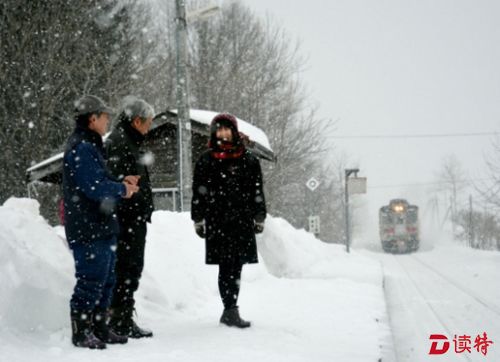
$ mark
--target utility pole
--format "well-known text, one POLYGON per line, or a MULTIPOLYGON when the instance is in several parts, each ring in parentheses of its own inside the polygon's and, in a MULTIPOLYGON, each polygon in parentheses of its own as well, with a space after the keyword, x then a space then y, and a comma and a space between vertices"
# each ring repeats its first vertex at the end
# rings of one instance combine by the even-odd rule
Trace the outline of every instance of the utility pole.
POLYGON ((456 223, 455 204, 453 196, 450 196, 450 215, 452 227, 452 236, 453 240, 456 240, 456 223))
POLYGON ((350 250, 350 226, 349 205, 349 193, 348 182, 349 176, 353 173, 354 173, 356 178, 359 171, 359 169, 345 169, 345 217, 346 223, 345 227, 346 245, 346 250, 349 254, 350 250))
POLYGON ((469 241, 469 247, 473 247, 474 243, 474 229, 473 214, 473 210, 472 195, 469 195, 469 233, 468 237, 469 241))
POLYGON ((176 0, 176 88, 177 110, 177 168, 178 206, 178 211, 186 211, 190 209, 190 202, 192 194, 191 186, 192 178, 192 157, 191 124, 190 120, 187 72, 187 24, 185 4, 185 0, 176 0))

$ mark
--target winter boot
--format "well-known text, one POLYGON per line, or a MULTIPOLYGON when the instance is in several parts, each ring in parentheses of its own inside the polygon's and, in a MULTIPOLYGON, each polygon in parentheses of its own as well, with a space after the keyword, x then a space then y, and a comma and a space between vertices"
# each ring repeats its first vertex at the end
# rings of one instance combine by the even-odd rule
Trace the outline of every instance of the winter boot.
POLYGON ((73 310, 71 312, 72 340, 74 346, 93 349, 106 349, 106 344, 96 337, 92 331, 92 316, 91 312, 85 312, 73 310))
POLYGON ((93 327, 94 335, 102 341, 108 344, 125 344, 128 340, 127 336, 123 336, 116 333, 107 323, 107 312, 104 310, 96 310, 93 316, 93 327))
POLYGON ((153 332, 147 329, 142 328, 137 325, 133 319, 132 316, 134 309, 132 308, 115 308, 112 312, 111 317, 110 324, 116 333, 120 335, 127 336, 134 339, 145 338, 149 338, 153 336, 153 332))
POLYGON ((153 332, 152 331, 138 326, 132 318, 131 320, 131 324, 129 328, 128 336, 131 338, 137 339, 142 338, 149 338, 153 336, 153 332))
POLYGON ((229 309, 225 309, 220 319, 220 323, 224 324, 228 326, 234 326, 240 328, 246 328, 251 326, 251 323, 240 318, 238 307, 234 307, 229 309))

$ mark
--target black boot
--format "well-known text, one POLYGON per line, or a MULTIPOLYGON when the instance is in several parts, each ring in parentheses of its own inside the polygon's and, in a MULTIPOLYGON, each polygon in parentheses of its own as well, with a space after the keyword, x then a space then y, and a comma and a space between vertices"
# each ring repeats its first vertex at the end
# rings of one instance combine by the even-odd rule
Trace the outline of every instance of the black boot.
POLYGON ((142 338, 149 338, 153 336, 153 332, 152 331, 138 326, 132 318, 131 320, 131 324, 129 329, 128 336, 131 338, 137 339, 142 338))
POLYGON ((107 323, 107 312, 103 310, 96 310, 93 316, 93 327, 94 335, 102 341, 109 344, 125 344, 128 340, 127 336, 123 336, 116 333, 107 323))
POLYGON ((73 310, 71 312, 72 340, 72 344, 79 347, 94 349, 106 349, 106 344, 96 337, 92 331, 92 313, 73 310))
POLYGON ((246 328, 251 326, 251 323, 240 318, 238 307, 234 307, 229 309, 225 309, 220 319, 220 323, 224 324, 228 326, 234 326, 240 328, 246 328))
POLYGON ((127 336, 134 339, 145 338, 149 338, 153 336, 153 332, 149 330, 139 327, 135 322, 132 317, 134 309, 132 308, 115 308, 112 312, 111 317, 110 324, 116 333, 120 335, 127 336))

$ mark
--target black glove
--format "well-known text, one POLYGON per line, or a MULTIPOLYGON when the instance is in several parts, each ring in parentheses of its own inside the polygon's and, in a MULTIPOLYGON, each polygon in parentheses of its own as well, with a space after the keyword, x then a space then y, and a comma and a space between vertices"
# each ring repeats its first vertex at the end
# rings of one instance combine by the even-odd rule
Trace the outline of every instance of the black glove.
POLYGON ((196 222, 194 225, 195 231, 197 235, 201 238, 205 238, 206 234, 205 228, 205 224, 204 221, 200 221, 202 222, 196 222))
POLYGON ((254 225, 254 232, 257 234, 262 233, 264 229, 264 222, 255 222, 254 225))

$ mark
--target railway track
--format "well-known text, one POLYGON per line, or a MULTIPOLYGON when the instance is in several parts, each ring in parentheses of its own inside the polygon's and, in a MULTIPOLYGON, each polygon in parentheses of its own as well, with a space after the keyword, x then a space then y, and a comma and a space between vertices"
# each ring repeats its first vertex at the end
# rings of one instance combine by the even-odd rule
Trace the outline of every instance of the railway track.
POLYGON ((475 300, 484 307, 495 314, 500 317, 500 307, 496 306, 491 302, 485 301, 483 298, 479 297, 473 292, 466 287, 457 283, 456 281, 444 274, 436 268, 423 261, 415 255, 410 255, 413 260, 415 260, 422 265, 432 271, 441 278, 446 281, 451 285, 462 292, 467 295, 471 298, 475 300))
MULTIPOLYGON (((411 285, 410 289, 414 291, 412 295, 408 295, 407 299, 418 300, 419 306, 425 305, 429 315, 433 315, 434 323, 424 319, 418 322, 433 324, 431 333, 441 333, 445 332, 449 339, 458 334, 471 334, 483 332, 479 328, 485 324, 500 325, 500 312, 497 306, 478 295, 465 286, 459 284, 453 279, 414 255, 392 255, 393 262, 402 273, 399 277, 404 277, 411 285), (453 310, 459 310, 459 315, 454 314, 453 310)), ((465 353, 449 355, 453 360, 474 361, 483 356, 473 349, 472 353, 465 353)), ((430 340, 427 344, 430 348, 430 340)), ((419 356, 424 357, 421 352, 419 356)))

